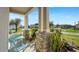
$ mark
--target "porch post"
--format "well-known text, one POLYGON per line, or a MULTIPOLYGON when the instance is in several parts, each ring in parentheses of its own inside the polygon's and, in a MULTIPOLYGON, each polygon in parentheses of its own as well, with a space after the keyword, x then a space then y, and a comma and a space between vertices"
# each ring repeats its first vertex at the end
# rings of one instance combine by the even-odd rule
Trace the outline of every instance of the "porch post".
POLYGON ((39 10, 39 31, 42 32, 50 32, 49 27, 49 19, 48 8, 46 7, 40 7, 39 10))
POLYGON ((29 33, 28 28, 28 14, 25 14, 24 17, 24 33, 23 34, 25 38, 23 41, 25 45, 26 43, 26 42, 29 38, 29 36, 28 31, 29 33))
POLYGON ((0 7, 0 52, 7 52, 8 50, 8 38, 9 32, 7 31, 9 31, 8 27, 9 29, 9 8, 7 7, 0 7))
POLYGON ((28 30, 28 15, 25 15, 24 18, 24 30, 28 30))
POLYGON ((36 33, 36 38, 35 43, 36 51, 43 52, 47 52, 51 51, 51 46, 50 33, 49 25, 49 21, 48 8, 46 7, 40 7, 39 10, 39 32, 36 33))

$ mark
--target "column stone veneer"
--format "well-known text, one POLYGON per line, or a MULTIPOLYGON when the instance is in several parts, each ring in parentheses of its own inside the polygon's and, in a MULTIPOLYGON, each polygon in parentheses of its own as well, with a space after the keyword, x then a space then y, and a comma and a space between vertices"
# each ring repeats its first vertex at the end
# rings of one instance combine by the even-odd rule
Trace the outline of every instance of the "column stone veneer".
POLYGON ((48 8, 46 7, 40 7, 39 10, 39 32, 36 33, 35 45, 37 53, 38 52, 47 52, 51 51, 51 46, 50 33, 49 25, 49 21, 48 8))

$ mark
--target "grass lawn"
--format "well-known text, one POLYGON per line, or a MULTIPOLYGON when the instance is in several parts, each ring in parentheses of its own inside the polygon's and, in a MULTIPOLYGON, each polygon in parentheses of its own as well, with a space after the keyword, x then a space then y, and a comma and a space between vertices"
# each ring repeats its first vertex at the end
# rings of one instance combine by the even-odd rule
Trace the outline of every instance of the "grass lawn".
POLYGON ((22 28, 21 28, 19 28, 17 32, 19 33, 24 31, 23 30, 22 28))
POLYGON ((72 41, 74 43, 78 46, 79 46, 79 36, 77 35, 64 35, 63 33, 62 38, 68 41, 72 41))
POLYGON ((9 31, 13 33, 17 31, 15 29, 11 29, 13 30, 11 30, 9 31))
POLYGON ((20 27, 17 31, 17 32, 15 31, 17 30, 13 29, 9 31, 13 33, 22 33, 23 31, 22 27, 21 29, 20 27))
POLYGON ((79 30, 67 29, 62 29, 63 32, 68 32, 79 33, 79 30))

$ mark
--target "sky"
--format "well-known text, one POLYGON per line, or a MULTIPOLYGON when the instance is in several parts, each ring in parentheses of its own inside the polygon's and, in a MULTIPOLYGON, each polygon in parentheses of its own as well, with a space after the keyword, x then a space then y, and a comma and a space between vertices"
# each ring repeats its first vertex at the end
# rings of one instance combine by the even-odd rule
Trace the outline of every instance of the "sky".
MULTIPOLYGON (((79 8, 77 7, 50 7, 49 9, 48 7, 49 15, 49 21, 53 22, 55 24, 69 24, 73 25, 79 21, 79 8)), ((37 7, 34 11, 33 9, 33 13, 32 11, 28 16, 28 20, 29 18, 28 23, 29 25, 33 24, 38 23, 39 19, 38 17, 39 17, 38 9, 37 7)), ((10 20, 13 19, 20 18, 21 20, 21 25, 24 25, 24 15, 14 14, 16 13, 10 13, 10 20)))

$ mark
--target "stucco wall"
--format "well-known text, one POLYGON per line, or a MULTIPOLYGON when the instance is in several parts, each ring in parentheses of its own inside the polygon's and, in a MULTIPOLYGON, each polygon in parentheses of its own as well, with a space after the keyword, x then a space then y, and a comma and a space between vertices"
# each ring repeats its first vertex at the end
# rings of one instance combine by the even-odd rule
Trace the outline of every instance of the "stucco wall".
POLYGON ((0 52, 3 52, 8 51, 8 27, 9 15, 9 8, 7 7, 0 7, 0 52))

